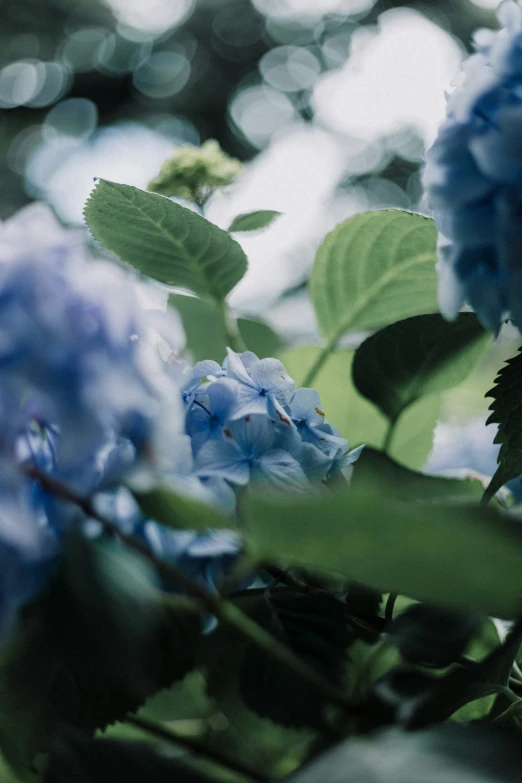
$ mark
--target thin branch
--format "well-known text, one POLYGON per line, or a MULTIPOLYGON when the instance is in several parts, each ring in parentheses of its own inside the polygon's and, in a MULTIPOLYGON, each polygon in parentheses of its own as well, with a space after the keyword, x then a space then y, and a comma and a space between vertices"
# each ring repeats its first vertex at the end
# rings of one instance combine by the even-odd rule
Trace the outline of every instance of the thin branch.
POLYGON ((237 760, 224 755, 219 751, 210 747, 206 744, 195 738, 181 735, 159 724, 129 713, 125 718, 125 722, 133 725, 167 742, 184 747, 196 754, 206 758, 211 761, 229 770, 236 772, 241 775, 263 783, 266 781, 266 777, 237 760))
POLYGON ((21 468, 27 476, 39 482, 43 488, 59 497, 76 505, 88 516, 97 520, 108 534, 116 536, 131 549, 138 552, 156 567, 160 573, 173 580, 186 590, 188 594, 202 603, 204 608, 217 617, 220 621, 233 627, 257 646, 288 667, 321 694, 324 699, 338 706, 351 716, 360 711, 326 678, 315 670, 244 613, 234 604, 225 600, 197 581, 187 576, 185 572, 172 563, 163 560, 150 551, 146 543, 122 531, 112 522, 99 513, 90 499, 79 494, 59 480, 41 471, 32 465, 21 468))

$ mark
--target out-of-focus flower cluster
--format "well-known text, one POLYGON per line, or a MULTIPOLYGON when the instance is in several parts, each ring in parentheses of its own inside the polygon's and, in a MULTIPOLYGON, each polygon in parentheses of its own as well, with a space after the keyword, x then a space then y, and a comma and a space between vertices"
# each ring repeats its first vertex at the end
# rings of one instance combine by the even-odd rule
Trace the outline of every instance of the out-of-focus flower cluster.
MULTIPOLYGON (((86 519, 80 509, 45 490, 33 471, 51 476, 78 493, 92 497, 97 510, 121 529, 142 538, 157 555, 175 562, 192 576, 215 589, 233 566, 240 552, 240 538, 228 529, 202 533, 169 529, 144 517, 127 485, 159 482, 234 515, 237 488, 250 484, 287 492, 313 491, 356 459, 360 450, 348 451, 348 443, 327 423, 316 390, 296 389, 280 361, 231 352, 222 366, 207 360, 189 368, 179 360, 161 361, 151 334, 151 323, 157 331, 158 319, 148 318, 136 301, 132 278, 118 266, 91 258, 82 232, 61 228, 46 206, 27 207, 0 228, 0 642, 10 633, 21 607, 43 589, 54 572, 66 531, 79 526, 89 535, 103 534, 100 526, 86 519)), ((161 325, 169 331, 167 315, 161 325)))
POLYGON ((512 2, 505 2, 499 8, 499 18, 504 27, 500 32, 481 30, 475 37, 476 52, 464 62, 460 83, 448 98, 447 117, 434 144, 427 154, 424 183, 439 231, 439 297, 442 313, 453 319, 465 300, 471 304, 486 327, 497 333, 503 318, 511 314, 518 325, 522 327, 522 7, 512 2))
POLYGON ((188 145, 175 149, 171 157, 163 164, 159 173, 149 184, 148 189, 166 196, 182 198, 197 203, 204 201, 215 189, 225 187, 234 183, 244 168, 239 160, 232 158, 222 151, 217 141, 209 140, 200 146, 188 145))

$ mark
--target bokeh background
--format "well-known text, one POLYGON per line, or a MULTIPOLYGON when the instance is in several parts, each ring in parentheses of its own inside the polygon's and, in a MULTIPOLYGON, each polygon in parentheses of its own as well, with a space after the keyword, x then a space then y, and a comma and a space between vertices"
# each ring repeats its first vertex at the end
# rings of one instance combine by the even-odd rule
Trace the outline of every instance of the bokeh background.
MULTIPOLYGON (((413 2, 385 0, 0 0, 0 218, 6 218, 30 199, 46 199, 65 223, 82 223, 82 208, 97 176, 144 187, 174 146, 216 138, 227 152, 251 164, 237 186, 212 198, 205 215, 225 228, 237 213, 266 207, 284 213, 265 233, 240 239, 250 260, 249 271, 230 301, 240 315, 260 315, 283 334, 289 346, 317 342, 317 329, 304 285, 319 241, 336 223, 366 209, 397 207, 425 211, 419 175, 423 154, 444 115, 444 94, 470 47, 473 30, 481 26, 495 26, 496 0, 422 0, 413 2)), ((402 450, 418 446, 422 425, 429 439, 434 417, 439 421, 427 469, 470 468, 492 474, 495 463, 494 429, 484 427, 487 405, 484 396, 504 358, 515 353, 516 337, 508 328, 471 380, 439 401, 436 413, 419 411, 402 450)), ((321 381, 322 393, 346 383, 344 396, 335 391, 324 403, 330 417, 356 443, 361 438, 378 441, 378 418, 371 418, 376 435, 367 436, 368 414, 349 388, 349 361, 329 365, 321 381)), ((291 373, 306 356, 304 348, 288 357, 291 373)))

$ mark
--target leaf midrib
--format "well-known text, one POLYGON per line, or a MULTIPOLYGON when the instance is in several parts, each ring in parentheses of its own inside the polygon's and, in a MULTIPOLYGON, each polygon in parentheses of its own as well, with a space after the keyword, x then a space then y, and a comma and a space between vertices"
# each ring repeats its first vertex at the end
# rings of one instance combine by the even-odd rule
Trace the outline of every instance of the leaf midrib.
MULTIPOLYGON (((192 256, 187 252, 182 243, 166 230, 161 223, 157 222, 146 213, 136 201, 128 197, 126 193, 120 190, 107 180, 102 181, 111 189, 120 195, 139 211, 141 215, 153 225, 180 251, 180 255, 190 264, 194 266, 205 286, 216 300, 220 301, 221 297, 214 289, 212 282, 207 279, 199 265, 199 258, 192 256)), ((172 203, 168 199, 157 194, 153 194, 160 198, 164 198, 168 203, 172 203)))
POLYGON ((385 274, 380 277, 378 282, 372 287, 367 290, 367 294, 362 297, 362 301, 353 310, 349 318, 342 322, 340 327, 334 334, 330 341, 335 345, 361 315, 367 307, 372 299, 396 277, 407 269, 428 261, 433 254, 429 251, 427 251, 401 265, 391 267, 385 274))

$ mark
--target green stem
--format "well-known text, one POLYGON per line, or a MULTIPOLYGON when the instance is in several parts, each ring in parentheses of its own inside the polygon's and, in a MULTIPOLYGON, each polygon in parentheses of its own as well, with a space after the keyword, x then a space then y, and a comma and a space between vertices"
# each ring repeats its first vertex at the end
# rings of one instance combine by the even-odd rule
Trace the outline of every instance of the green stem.
POLYGON ((218 305, 224 326, 228 345, 232 350, 238 353, 245 352, 247 348, 238 329, 236 320, 230 313, 225 300, 219 300, 218 305))
POLYGON ((321 352, 303 380, 301 385, 305 387, 311 387, 320 371, 327 360, 336 347, 339 339, 340 338, 336 335, 322 348, 321 352))
POLYGON ((164 741, 186 748, 191 751, 228 770, 231 770, 243 776, 259 781, 265 781, 266 777, 262 775, 238 761, 225 756, 220 752, 210 747, 206 744, 195 738, 181 735, 161 725, 135 715, 129 714, 125 717, 125 722, 155 736, 164 741))
POLYGON ((397 423, 397 419, 390 423, 384 442, 383 447, 384 452, 389 455, 393 438, 395 432, 395 428, 397 423))
POLYGON ((233 627, 241 634, 272 657, 285 665, 322 695, 325 700, 337 705, 352 716, 356 710, 342 692, 332 685, 330 681, 303 660, 294 654, 292 650, 252 620, 232 603, 225 600, 201 583, 191 578, 181 569, 169 561, 162 560, 152 552, 144 541, 124 532, 110 520, 98 512, 90 498, 80 495, 61 481, 33 466, 26 466, 21 469, 29 477, 39 482, 44 489, 79 507, 87 516, 97 520, 106 533, 117 537, 131 549, 138 552, 151 563, 160 573, 173 580, 191 596, 202 604, 202 609, 215 615, 218 620, 233 627))

